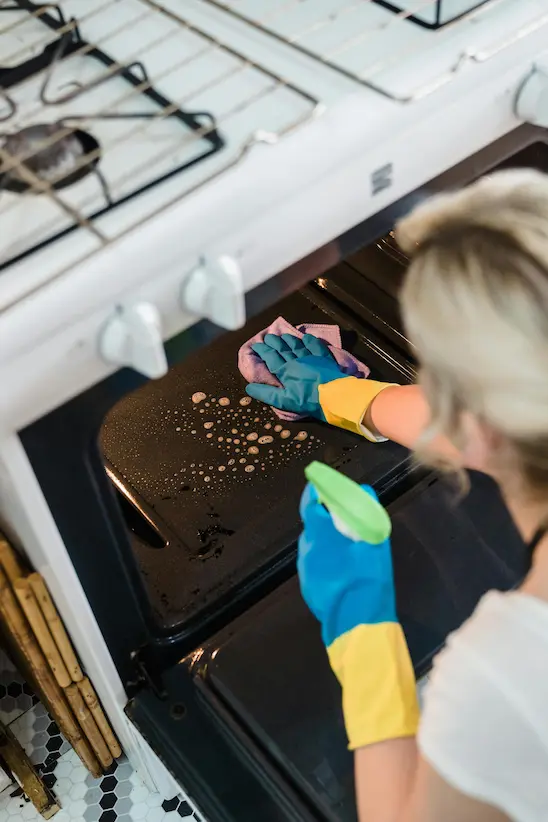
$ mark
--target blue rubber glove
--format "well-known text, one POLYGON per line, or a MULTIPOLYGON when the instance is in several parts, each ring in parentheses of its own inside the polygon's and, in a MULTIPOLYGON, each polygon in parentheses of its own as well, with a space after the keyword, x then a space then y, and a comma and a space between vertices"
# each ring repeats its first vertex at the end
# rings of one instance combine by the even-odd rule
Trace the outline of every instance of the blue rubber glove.
MULTIPOLYGON (((335 639, 360 624, 376 624, 388 622, 397 622, 390 539, 375 546, 359 541, 355 542, 344 536, 335 528, 329 512, 319 501, 316 490, 308 483, 301 499, 300 512, 305 527, 299 541, 298 560, 297 565, 302 595, 309 608, 321 624, 323 642, 329 647, 335 639)), ((370 486, 364 485, 363 489, 377 501, 377 495, 370 486)))
MULTIPOLYGON (((397 619, 390 540, 374 546, 362 541, 354 542, 337 531, 327 510, 321 504, 314 488, 308 484, 301 501, 301 511, 304 527, 299 543, 297 567, 303 598, 319 621, 331 666, 343 689, 343 708, 350 749, 355 749, 381 741, 415 735, 418 725, 419 716, 414 674, 405 638, 397 619)), ((368 486, 362 487, 376 499, 375 492, 368 486)))
POLYGON ((252 350, 261 357, 268 370, 283 384, 281 388, 255 383, 248 384, 246 391, 251 397, 283 411, 309 416, 330 424, 353 432, 374 442, 381 441, 382 437, 371 431, 363 423, 369 407, 377 395, 390 385, 349 375, 345 375, 325 343, 312 335, 304 335, 302 340, 291 334, 278 335, 266 334, 264 342, 252 344, 252 350))
POLYGON ((279 335, 267 334, 263 342, 253 344, 252 349, 263 361, 268 369, 279 381, 283 387, 279 388, 257 383, 250 383, 246 389, 248 395, 266 404, 287 412, 300 413, 326 422, 319 396, 319 386, 343 378, 349 379, 340 368, 325 343, 312 335, 305 335, 302 339, 290 334, 279 335))

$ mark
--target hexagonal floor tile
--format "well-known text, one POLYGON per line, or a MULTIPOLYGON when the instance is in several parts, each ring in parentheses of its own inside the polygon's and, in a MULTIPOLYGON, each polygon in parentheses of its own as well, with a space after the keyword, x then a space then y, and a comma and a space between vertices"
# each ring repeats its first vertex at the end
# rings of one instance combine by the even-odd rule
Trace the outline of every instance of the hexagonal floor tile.
POLYGON ((41 766, 42 773, 52 772, 51 765, 65 753, 71 750, 70 746, 58 730, 56 723, 52 721, 43 705, 39 702, 9 725, 11 729, 25 750, 33 764, 41 766))
MULTIPOLYGON (((55 818, 57 822, 178 822, 198 819, 189 803, 180 796, 165 799, 158 794, 150 792, 133 770, 125 758, 114 764, 107 774, 98 779, 90 776, 74 752, 70 750, 59 759, 49 759, 46 772, 42 770, 44 780, 48 779, 61 807, 55 818)), ((0 822, 42 822, 32 806, 23 796, 10 796, 8 790, 0 793, 0 822)), ((28 727, 31 720, 19 723, 24 727, 28 727)))
POLYGON ((0 720, 5 724, 9 724, 30 708, 36 701, 32 691, 7 656, 4 651, 0 649, 0 720))

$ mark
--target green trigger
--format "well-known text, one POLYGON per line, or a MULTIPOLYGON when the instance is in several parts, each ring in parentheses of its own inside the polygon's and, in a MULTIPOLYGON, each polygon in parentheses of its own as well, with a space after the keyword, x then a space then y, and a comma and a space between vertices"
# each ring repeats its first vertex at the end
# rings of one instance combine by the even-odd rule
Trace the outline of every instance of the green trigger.
POLYGON ((338 530, 344 530, 347 536, 375 545, 385 542, 391 534, 391 522, 387 512, 381 504, 370 496, 359 484, 327 465, 314 460, 305 470, 306 479, 314 486, 320 501, 329 511, 338 530))

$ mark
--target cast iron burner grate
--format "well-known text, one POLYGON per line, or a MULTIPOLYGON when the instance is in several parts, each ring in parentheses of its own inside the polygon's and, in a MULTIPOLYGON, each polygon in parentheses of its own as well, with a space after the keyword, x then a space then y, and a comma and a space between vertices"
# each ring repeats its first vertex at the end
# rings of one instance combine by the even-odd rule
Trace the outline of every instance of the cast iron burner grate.
MULTIPOLYGON (((204 161, 223 148, 224 142, 217 129, 215 118, 209 111, 189 112, 167 98, 153 86, 143 62, 137 60, 126 63, 120 62, 82 37, 77 19, 66 17, 58 4, 40 4, 25 0, 9 0, 0 5, 0 13, 19 13, 52 30, 52 39, 35 54, 14 64, 0 66, 0 160, 0 225, 7 210, 17 222, 18 215, 27 235, 0 264, 1 268, 84 225, 103 240, 102 232, 93 226, 95 220, 150 189, 204 161), (138 168, 128 168, 129 173, 135 171, 135 183, 120 184, 102 166, 111 146, 93 133, 99 124, 110 126, 133 122, 141 124, 122 133, 125 142, 135 139, 139 144, 135 156, 138 161, 144 135, 157 124, 176 123, 182 133, 171 135, 175 144, 191 146, 190 151, 175 149, 170 160, 151 175, 139 175, 138 168), (48 195, 54 208, 54 220, 37 216, 39 224, 28 241, 29 223, 34 227, 28 198, 23 205, 24 215, 20 210, 21 202, 2 204, 6 193, 48 195), (89 176, 96 176, 97 190, 79 206, 57 194, 89 176), (71 59, 80 71, 83 59, 99 69, 86 70, 90 77, 83 83, 78 78, 79 70, 71 80, 71 59), (38 106, 29 114, 29 100, 38 106), (183 162, 172 162, 179 153, 183 162)), ((18 26, 15 21, 3 35, 5 39, 18 26)), ((158 140, 167 136, 158 132, 158 140)))

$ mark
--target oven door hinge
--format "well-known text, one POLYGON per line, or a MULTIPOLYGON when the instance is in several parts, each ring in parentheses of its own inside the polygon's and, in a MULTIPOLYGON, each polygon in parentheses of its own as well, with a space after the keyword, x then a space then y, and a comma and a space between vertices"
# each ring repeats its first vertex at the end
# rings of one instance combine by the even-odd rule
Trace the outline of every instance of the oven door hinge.
POLYGON ((168 695, 161 674, 157 671, 151 669, 150 663, 143 658, 143 648, 132 653, 132 660, 134 664, 136 672, 136 679, 127 683, 125 688, 129 691, 133 692, 141 687, 148 688, 159 700, 166 700, 168 695))

